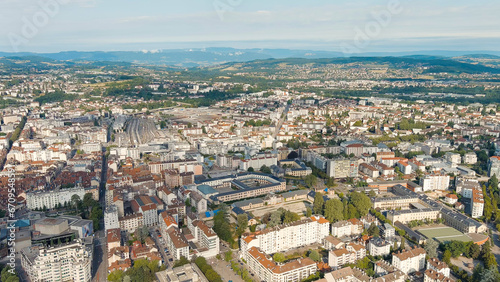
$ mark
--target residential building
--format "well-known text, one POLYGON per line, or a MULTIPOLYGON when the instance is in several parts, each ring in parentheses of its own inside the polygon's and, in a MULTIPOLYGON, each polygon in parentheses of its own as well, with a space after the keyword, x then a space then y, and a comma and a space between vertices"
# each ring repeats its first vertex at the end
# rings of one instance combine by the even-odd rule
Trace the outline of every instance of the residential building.
POLYGON ((21 251, 21 264, 24 270, 31 281, 77 281, 90 282, 92 278, 91 270, 92 260, 92 250, 86 246, 83 242, 78 239, 70 243, 61 244, 49 247, 36 245, 25 248, 21 251))
POLYGON ((279 264, 274 262, 271 257, 270 257, 256 247, 251 247, 245 254, 245 259, 249 268, 260 280, 268 282, 298 282, 317 272, 317 266, 315 262, 309 258, 298 259, 284 264, 279 264))
POLYGON ((427 260, 427 269, 431 269, 436 271, 442 274, 446 277, 450 277, 450 269, 446 263, 436 258, 431 258, 427 260))
POLYGON ((104 222, 105 232, 109 231, 107 230, 113 229, 120 228, 120 226, 117 207, 114 205, 113 205, 106 207, 106 208, 104 212, 104 222))
POLYGON ((455 282, 455 280, 445 276, 441 273, 435 270, 431 269, 427 269, 424 273, 424 282, 455 282))
POLYGON ((425 266, 426 261, 425 260, 426 253, 424 249, 415 247, 409 250, 404 250, 393 254, 392 261, 392 265, 406 274, 407 274, 423 270, 425 266))
POLYGON ((135 213, 120 218, 118 219, 120 227, 120 229, 126 231, 130 233, 132 233, 138 228, 143 226, 144 224, 144 219, 142 213, 135 213))
POLYGON ((500 178, 500 156, 493 156, 489 158, 488 165, 488 176, 491 177, 496 174, 497 178, 500 178))
POLYGON ((368 252, 373 256, 384 256, 390 254, 391 244, 391 243, 387 241, 380 238, 374 238, 369 241, 368 246, 368 252))
POLYGON ((241 239, 241 253, 243 254, 252 247, 256 247, 266 253, 274 253, 312 244, 315 243, 321 243, 323 238, 327 237, 329 234, 330 222, 321 216, 313 216, 302 220, 277 226, 253 233, 244 234, 241 239))
POLYGON ((339 178, 358 177, 358 164, 356 160, 350 159, 339 158, 337 159, 332 159, 327 161, 326 170, 328 177, 339 178))
POLYGON ((83 187, 77 187, 75 188, 59 189, 47 191, 42 191, 26 192, 26 204, 27 208, 32 210, 37 209, 43 209, 45 208, 50 209, 54 208, 59 205, 70 204, 72 196, 76 195, 83 199, 86 192, 83 187))
POLYGON ((465 164, 473 164, 477 163, 477 157, 476 153, 472 152, 468 153, 466 153, 462 158, 462 162, 465 164))
POLYGON ((445 190, 449 189, 450 176, 448 175, 441 175, 438 174, 434 175, 427 175, 420 179, 420 185, 422 186, 423 190, 424 191, 445 190))

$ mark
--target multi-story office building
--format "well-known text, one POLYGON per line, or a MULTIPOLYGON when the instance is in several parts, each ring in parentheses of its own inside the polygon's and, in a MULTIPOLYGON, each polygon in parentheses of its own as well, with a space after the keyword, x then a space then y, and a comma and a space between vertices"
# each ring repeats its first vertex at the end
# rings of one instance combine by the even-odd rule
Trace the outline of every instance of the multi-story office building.
POLYGON ((329 235, 330 222, 323 217, 319 216, 311 216, 313 217, 287 224, 280 225, 275 227, 266 229, 257 233, 252 233, 243 235, 241 241, 241 247, 240 247, 242 255, 249 249, 252 247, 258 248, 264 252, 270 254, 316 243, 321 243, 322 239, 329 235))
POLYGON ((77 239, 71 243, 52 246, 48 247, 42 246, 33 246, 25 248, 21 251, 21 260, 22 266, 31 281, 36 282, 61 281, 78 281, 87 282, 92 280, 91 271, 92 253, 90 249, 84 245, 81 241, 77 239))
POLYGON ((424 249, 415 247, 415 248, 408 250, 404 250, 397 253, 393 254, 392 261, 392 265, 406 274, 407 274, 423 270, 425 267, 426 261, 425 259, 426 253, 424 249))

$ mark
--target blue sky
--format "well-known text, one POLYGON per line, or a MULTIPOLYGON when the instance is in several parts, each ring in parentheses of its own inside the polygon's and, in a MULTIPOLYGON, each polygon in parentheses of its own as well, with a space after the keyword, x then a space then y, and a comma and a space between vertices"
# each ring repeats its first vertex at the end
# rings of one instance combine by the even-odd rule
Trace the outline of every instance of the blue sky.
POLYGON ((282 0, 188 0, 182 1, 160 0, 0 0, 0 51, 24 51, 41 52, 111 50, 142 50, 214 47, 307 49, 340 51, 347 46, 354 47, 361 52, 384 51, 450 50, 500 50, 500 2, 491 0, 466 1, 462 0, 383 0, 314 0, 310 1, 282 0), (391 15, 384 21, 376 21, 377 15, 391 15), (47 10, 40 3, 58 3, 47 10), (356 38, 367 38, 362 44, 356 43, 356 38), (397 9, 388 8, 392 3, 397 9))

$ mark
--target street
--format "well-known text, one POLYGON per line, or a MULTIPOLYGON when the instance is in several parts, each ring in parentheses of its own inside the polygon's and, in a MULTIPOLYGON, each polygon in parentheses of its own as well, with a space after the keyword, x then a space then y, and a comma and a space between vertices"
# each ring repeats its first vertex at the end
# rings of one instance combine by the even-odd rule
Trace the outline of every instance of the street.
POLYGON ((94 239, 94 250, 92 264, 92 270, 93 282, 103 282, 107 281, 107 257, 106 242, 106 238, 102 229, 96 232, 94 239))

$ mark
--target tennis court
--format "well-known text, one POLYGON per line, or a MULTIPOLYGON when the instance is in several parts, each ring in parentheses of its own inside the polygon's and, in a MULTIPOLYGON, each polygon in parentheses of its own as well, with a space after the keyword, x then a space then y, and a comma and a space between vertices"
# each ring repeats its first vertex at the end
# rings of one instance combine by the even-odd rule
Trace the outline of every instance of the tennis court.
POLYGON ((428 238, 433 238, 442 243, 448 241, 456 240, 457 241, 461 241, 465 242, 472 241, 471 238, 459 231, 451 227, 432 227, 430 228, 426 228, 418 229, 417 231, 423 235, 428 238))

